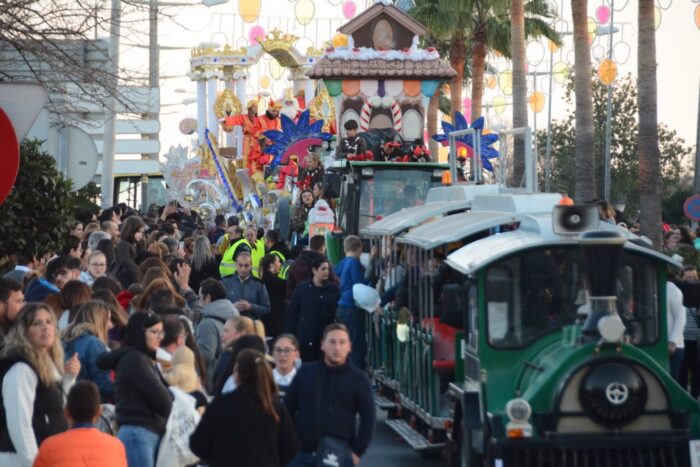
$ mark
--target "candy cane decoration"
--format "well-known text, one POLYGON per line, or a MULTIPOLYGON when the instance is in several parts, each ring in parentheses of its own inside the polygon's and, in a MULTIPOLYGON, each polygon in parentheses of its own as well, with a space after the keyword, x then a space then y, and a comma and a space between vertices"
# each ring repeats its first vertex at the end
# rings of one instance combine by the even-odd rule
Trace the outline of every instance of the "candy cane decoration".
POLYGON ((370 126, 370 118, 373 106, 368 99, 363 105, 361 110, 360 121, 360 131, 365 132, 369 130, 370 126))
POLYGON ((387 105, 383 105, 386 107, 390 107, 392 112, 392 117, 395 131, 400 133, 402 129, 402 112, 398 103, 394 98, 390 98, 391 102, 387 105))

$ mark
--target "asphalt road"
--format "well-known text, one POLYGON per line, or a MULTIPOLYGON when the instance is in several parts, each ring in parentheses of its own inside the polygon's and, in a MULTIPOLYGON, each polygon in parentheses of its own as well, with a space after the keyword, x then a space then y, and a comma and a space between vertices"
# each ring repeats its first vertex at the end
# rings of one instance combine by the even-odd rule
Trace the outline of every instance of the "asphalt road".
POLYGON ((446 460, 442 459, 432 460, 425 460, 407 444, 392 430, 384 423, 386 418, 386 412, 382 410, 377 409, 377 422, 371 444, 367 452, 363 457, 359 466, 364 467, 427 467, 446 466, 446 460))

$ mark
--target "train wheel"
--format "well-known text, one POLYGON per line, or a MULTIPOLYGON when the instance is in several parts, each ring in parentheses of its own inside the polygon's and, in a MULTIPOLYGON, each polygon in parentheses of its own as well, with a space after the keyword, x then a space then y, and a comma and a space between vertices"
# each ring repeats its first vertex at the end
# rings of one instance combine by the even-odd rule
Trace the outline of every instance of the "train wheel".
POLYGON ((456 465, 460 467, 483 467, 483 460, 482 456, 475 452, 472 448, 471 432, 462 425, 457 446, 455 460, 457 461, 456 465))

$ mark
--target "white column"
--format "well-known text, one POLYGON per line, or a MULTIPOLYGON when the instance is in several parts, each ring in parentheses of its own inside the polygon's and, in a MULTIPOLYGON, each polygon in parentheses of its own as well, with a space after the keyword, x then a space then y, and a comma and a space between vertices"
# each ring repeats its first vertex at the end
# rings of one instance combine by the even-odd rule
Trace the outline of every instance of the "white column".
POLYGON ((316 81, 307 78, 304 84, 305 97, 306 107, 308 108, 310 101, 315 97, 316 81))
MULTIPOLYGON (((233 131, 226 133, 226 147, 232 147, 236 146, 236 133, 240 127, 236 127, 233 131)), ((235 92, 234 86, 235 88, 234 82, 231 76, 227 76, 225 80, 225 88, 235 92)))
POLYGON ((215 114, 214 107, 218 92, 218 77, 215 72, 207 76, 207 121, 207 127, 210 131, 217 139, 221 143, 219 136, 219 124, 215 114))
POLYGON ((206 86, 206 82, 202 76, 198 76, 196 81, 197 85, 197 119, 198 141, 200 145, 205 143, 205 129, 207 126, 207 114, 206 109, 207 105, 206 86))
MULTIPOLYGON (((242 105, 242 112, 247 114, 247 105, 246 86, 247 74, 243 71, 236 71, 234 74, 234 79, 235 93, 242 105)), ((236 146, 238 149, 238 157, 243 157, 243 143, 244 139, 242 127, 238 126, 235 130, 236 146)))

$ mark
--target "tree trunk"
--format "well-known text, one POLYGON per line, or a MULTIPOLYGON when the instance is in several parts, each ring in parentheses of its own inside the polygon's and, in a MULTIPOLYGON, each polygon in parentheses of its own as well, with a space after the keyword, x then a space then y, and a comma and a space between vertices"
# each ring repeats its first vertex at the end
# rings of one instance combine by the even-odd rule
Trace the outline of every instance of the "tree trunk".
POLYGON ((438 115, 440 95, 439 89, 434 94, 430 99, 427 111, 427 121, 428 147, 433 161, 437 162, 438 158, 439 144, 431 138, 432 136, 438 133, 438 115))
POLYGON ((487 53, 486 44, 486 31, 482 25, 472 36, 472 66, 471 89, 471 120, 472 122, 482 116, 482 105, 484 89, 485 58, 487 53))
POLYGON ((595 193, 594 134, 590 44, 588 30, 587 0, 571 0, 574 28, 575 66, 575 93, 576 103, 575 144, 575 167, 576 175, 574 200, 579 203, 587 202, 595 199, 595 193))
MULTIPOLYGON (((528 127, 527 92, 525 36, 525 25, 524 4, 523 0, 511 0, 511 49, 513 68, 513 128, 528 127)), ((526 148, 523 136, 514 138, 513 169, 511 185, 522 186, 525 169, 525 154, 526 148)))
POLYGON ((462 90, 464 78, 464 67, 466 59, 466 41, 464 35, 460 33, 453 36, 450 47, 450 65, 457 73, 456 77, 451 80, 451 106, 452 118, 457 111, 462 112, 462 90))
POLYGON ((661 212, 660 183, 660 153, 658 140, 656 58, 654 7, 654 0, 639 0, 638 25, 638 105, 639 127, 637 150, 639 163, 640 215, 640 221, 641 233, 651 239, 655 248, 661 249, 661 225, 662 217, 661 212))

